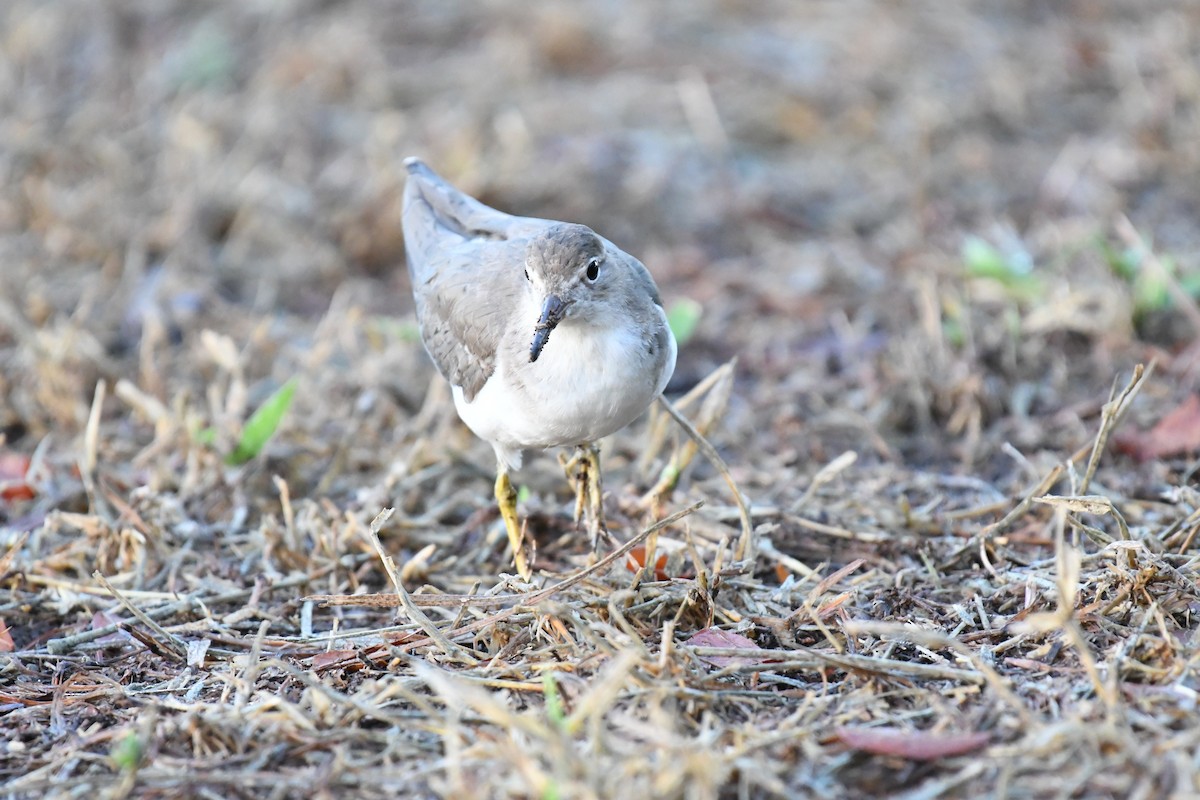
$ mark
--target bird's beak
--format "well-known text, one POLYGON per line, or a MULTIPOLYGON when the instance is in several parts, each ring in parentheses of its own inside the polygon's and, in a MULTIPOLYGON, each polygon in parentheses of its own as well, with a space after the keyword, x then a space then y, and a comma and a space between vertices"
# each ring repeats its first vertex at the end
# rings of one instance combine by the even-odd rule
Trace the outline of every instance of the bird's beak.
POLYGON ((564 317, 566 305, 557 295, 551 294, 544 299, 539 318, 534 330, 534 336, 530 349, 530 362, 536 362, 548 340, 552 331, 564 317))

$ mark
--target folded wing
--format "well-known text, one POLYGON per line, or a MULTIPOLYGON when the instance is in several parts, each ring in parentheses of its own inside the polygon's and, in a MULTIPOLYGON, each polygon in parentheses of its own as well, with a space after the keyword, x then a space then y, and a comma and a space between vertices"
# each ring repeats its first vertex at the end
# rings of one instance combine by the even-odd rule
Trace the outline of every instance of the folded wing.
POLYGON ((465 398, 470 402, 494 372, 497 348, 513 308, 517 306, 522 290, 526 241, 550 225, 550 221, 507 215, 460 192, 418 160, 410 158, 405 162, 409 173, 404 196, 403 221, 407 260, 423 343, 440 372, 454 385, 462 388, 465 398))

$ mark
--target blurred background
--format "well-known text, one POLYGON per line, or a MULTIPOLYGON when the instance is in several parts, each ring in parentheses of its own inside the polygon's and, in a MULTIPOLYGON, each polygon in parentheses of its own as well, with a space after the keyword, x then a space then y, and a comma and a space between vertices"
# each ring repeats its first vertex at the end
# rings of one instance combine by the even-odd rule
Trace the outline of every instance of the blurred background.
MULTIPOLYGON (((239 407, 198 411, 219 438, 275 387, 297 373, 307 380, 292 426, 302 452, 357 435, 399 449, 433 374, 415 338, 399 222, 404 156, 418 155, 464 189, 507 212, 586 222, 649 264, 669 304, 694 300, 701 312, 670 390, 679 393, 734 355, 740 359, 725 445, 785 471, 828 458, 843 449, 994 474, 1011 466, 998 447, 1059 448, 1090 430, 1072 410, 1104 393, 1117 370, 1149 355, 1178 352, 1196 335, 1193 292, 1200 283, 1200 3, 1137 0, 929 3, 690 0, 647 2, 241 2, 8 0, 0 13, 0 423, 9 446, 29 451, 51 431, 63 445, 83 430, 97 378, 125 379, 171 408, 200 408, 227 364, 200 340, 205 328, 230 338, 248 396, 239 407)), ((150 439, 145 417, 109 396, 104 418, 128 423, 134 453, 150 439)), ((377 448, 357 458, 360 470, 380 468, 377 448)))

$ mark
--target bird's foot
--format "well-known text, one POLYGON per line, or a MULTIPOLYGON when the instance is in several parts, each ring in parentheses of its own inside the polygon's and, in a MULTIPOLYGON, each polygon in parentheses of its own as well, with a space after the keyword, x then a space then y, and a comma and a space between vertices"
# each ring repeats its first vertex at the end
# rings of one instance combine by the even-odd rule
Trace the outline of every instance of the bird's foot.
POLYGON ((560 453, 558 457, 560 465, 563 469, 567 480, 576 496, 573 518, 577 525, 582 520, 587 496, 587 465, 584 459, 585 455, 585 447, 580 445, 569 459, 565 454, 560 453))
POLYGON ((506 471, 501 469, 498 473, 495 485, 495 495, 513 553, 515 566, 518 573, 523 579, 528 580, 532 574, 523 549, 523 531, 518 521, 516 504, 517 500, 517 493, 513 487, 506 471))
POLYGON ((560 454, 559 461, 576 496, 574 512, 574 521, 578 524, 585 519, 593 551, 598 549, 601 536, 611 539, 605 523, 602 500, 603 496, 599 452, 598 447, 592 443, 577 446, 575 453, 569 458, 560 454))

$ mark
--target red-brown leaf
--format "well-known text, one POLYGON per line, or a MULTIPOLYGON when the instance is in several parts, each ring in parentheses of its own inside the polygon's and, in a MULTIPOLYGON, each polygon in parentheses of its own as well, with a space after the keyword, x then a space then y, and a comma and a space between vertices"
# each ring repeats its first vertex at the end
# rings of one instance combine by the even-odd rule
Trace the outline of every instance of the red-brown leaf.
POLYGON ((35 493, 32 487, 24 480, 30 465, 30 457, 20 453, 5 450, 0 452, 0 501, 12 502, 33 499, 35 493))
POLYGON ((1181 403, 1161 418, 1157 424, 1148 431, 1126 433, 1115 438, 1115 445, 1119 450, 1141 461, 1190 453, 1200 450, 1200 397, 1192 393, 1181 403))
POLYGON ((894 756, 917 761, 930 761, 971 752, 985 746, 990 741, 990 735, 985 732, 942 734, 890 727, 869 727, 846 726, 836 729, 835 734, 841 742, 854 749, 877 755, 894 756))
MULTIPOLYGON (((119 644, 129 642, 133 640, 133 638, 128 631, 121 629, 97 639, 96 642, 106 644, 119 644)), ((91 625, 92 630, 98 630, 118 623, 119 621, 103 611, 98 611, 93 614, 91 625)))
POLYGON ((3 618, 0 618, 0 653, 13 652, 15 649, 15 644, 10 632, 3 618))
MULTIPOLYGON (((626 558, 626 567, 631 572, 637 572, 644 568, 646 561, 646 548, 642 546, 637 546, 630 551, 626 558)), ((655 560, 654 574, 656 580, 661 581, 669 580, 669 576, 665 570, 668 559, 667 554, 661 553, 655 560)))
POLYGON ((347 649, 345 650, 333 650, 320 653, 312 657, 311 667, 315 672, 337 667, 361 666, 357 651, 347 649))
MULTIPOLYGON (((715 628, 706 628, 696 633, 688 640, 688 644, 692 646, 743 649, 761 649, 757 644, 748 638, 736 633, 715 628)), ((700 657, 704 660, 718 667, 724 667, 731 664, 762 663, 767 658, 750 658, 734 656, 709 655, 700 657)))

